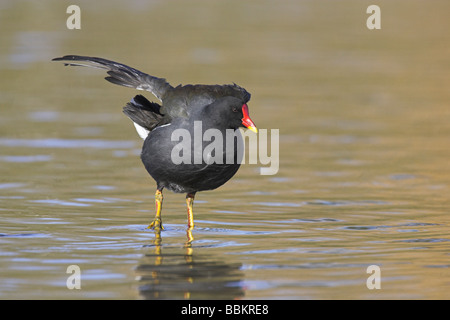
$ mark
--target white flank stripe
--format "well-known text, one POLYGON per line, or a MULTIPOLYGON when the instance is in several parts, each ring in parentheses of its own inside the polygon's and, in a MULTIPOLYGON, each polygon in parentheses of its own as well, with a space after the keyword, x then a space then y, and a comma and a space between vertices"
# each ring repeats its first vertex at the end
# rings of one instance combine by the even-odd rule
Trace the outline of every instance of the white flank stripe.
POLYGON ((150 131, 141 126, 134 122, 133 123, 134 125, 138 134, 141 138, 145 140, 147 137, 150 131))

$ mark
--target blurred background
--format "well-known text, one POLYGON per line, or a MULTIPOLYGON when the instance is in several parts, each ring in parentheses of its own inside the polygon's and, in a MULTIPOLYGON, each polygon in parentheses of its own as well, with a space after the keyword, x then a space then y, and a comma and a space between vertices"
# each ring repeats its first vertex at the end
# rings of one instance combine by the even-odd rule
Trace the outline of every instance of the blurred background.
POLYGON ((160 298, 247 299, 449 299, 449 239, 448 235, 450 111, 450 30, 448 1, 358 1, 263 1, 174 1, 24 1, 3 0, 0 4, 0 210, 0 298, 55 298, 156 299, 160 298), (145 229, 153 215, 154 184, 140 162, 139 155, 142 142, 120 109, 138 92, 106 82, 102 70, 64 67, 50 59, 68 54, 90 55, 115 60, 155 76, 166 78, 172 85, 193 83, 214 84, 238 83, 251 93, 250 114, 259 129, 280 129, 279 172, 272 176, 259 176, 259 165, 243 165, 235 178, 218 190, 199 194, 196 200, 196 226, 192 247, 186 248, 184 196, 166 192, 163 214, 167 230, 159 235, 145 229), (81 266, 82 290, 68 290, 66 268, 73 263, 81 266), (373 3, 381 8, 381 30, 368 30, 366 8, 373 3), (369 290, 366 285, 368 265, 381 267, 381 290, 369 290), (81 30, 67 29, 68 7, 74 3, 81 9, 81 30))

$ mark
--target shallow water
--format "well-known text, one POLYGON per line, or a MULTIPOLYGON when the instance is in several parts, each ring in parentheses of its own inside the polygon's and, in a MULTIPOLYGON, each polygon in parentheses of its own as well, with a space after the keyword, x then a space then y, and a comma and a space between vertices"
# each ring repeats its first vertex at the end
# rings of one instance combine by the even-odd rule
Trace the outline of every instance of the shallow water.
POLYGON ((55 1, 6 1, 0 7, 0 223, 0 299, 430 299, 448 299, 450 283, 449 236, 449 96, 450 72, 448 2, 377 1, 382 10, 382 29, 371 31, 365 27, 367 3, 359 1, 284 1, 270 2, 150 1, 111 1, 106 7, 81 0, 82 30, 67 30, 65 6, 55 1), (259 175, 260 164, 243 166, 234 178, 219 189, 197 194, 194 210, 195 226, 192 244, 187 244, 185 196, 165 191, 163 217, 166 230, 159 233, 145 229, 154 214, 154 184, 138 159, 142 142, 120 108, 137 92, 107 83, 101 70, 63 67, 61 63, 50 63, 51 58, 71 53, 111 58, 176 83, 237 83, 251 92, 250 115, 260 129, 280 129, 279 172, 275 175, 259 175), (367 289, 367 268, 374 264, 381 269, 381 289, 367 289), (81 289, 67 289, 69 265, 78 265, 81 272, 81 289))

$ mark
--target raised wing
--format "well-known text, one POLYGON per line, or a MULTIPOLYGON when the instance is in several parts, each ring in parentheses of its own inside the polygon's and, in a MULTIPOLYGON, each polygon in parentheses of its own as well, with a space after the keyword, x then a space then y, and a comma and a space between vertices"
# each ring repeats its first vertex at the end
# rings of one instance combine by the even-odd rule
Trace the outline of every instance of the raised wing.
POLYGON ((152 76, 130 67, 126 65, 102 58, 74 55, 67 55, 62 57, 51 59, 54 61, 64 61, 65 66, 82 66, 103 69, 107 70, 108 76, 104 78, 110 82, 115 84, 134 88, 140 90, 145 90, 154 94, 161 102, 167 91, 173 88, 165 79, 152 76))

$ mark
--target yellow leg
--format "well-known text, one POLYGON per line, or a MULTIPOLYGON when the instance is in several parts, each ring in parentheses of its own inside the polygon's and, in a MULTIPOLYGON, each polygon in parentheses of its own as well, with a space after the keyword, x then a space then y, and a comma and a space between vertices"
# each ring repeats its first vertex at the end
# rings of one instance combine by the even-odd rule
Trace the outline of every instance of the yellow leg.
POLYGON ((193 193, 188 193, 186 197, 187 210, 188 220, 188 229, 193 229, 194 227, 193 208, 194 196, 195 198, 195 192, 193 193))
POLYGON ((155 202, 156 214, 155 218, 152 222, 147 228, 150 229, 154 228, 155 230, 157 229, 161 229, 163 230, 164 228, 162 224, 161 213, 163 198, 162 190, 158 189, 155 194, 155 202))
POLYGON ((185 247, 188 249, 188 252, 192 252, 190 251, 189 250, 189 249, 193 249, 191 248, 191 244, 194 239, 192 232, 193 228, 189 228, 188 226, 187 231, 187 240, 185 244, 185 247))

